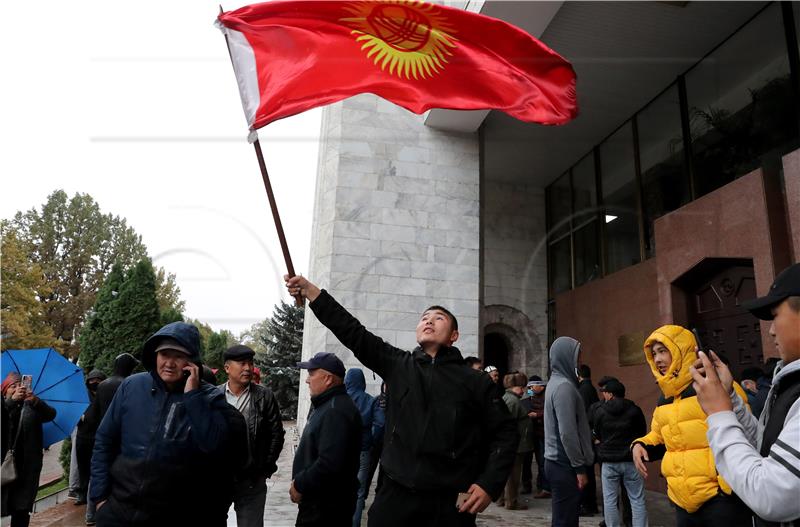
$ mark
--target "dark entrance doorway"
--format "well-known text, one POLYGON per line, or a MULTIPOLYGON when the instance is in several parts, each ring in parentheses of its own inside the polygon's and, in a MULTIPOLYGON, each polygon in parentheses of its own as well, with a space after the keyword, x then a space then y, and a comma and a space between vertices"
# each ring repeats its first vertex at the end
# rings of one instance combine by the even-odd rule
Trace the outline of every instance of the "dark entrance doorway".
POLYGON ((506 337, 499 333, 492 332, 484 335, 484 352, 483 365, 486 366, 492 365, 498 368, 501 378, 508 372, 508 365, 510 348, 506 337))
POLYGON ((705 260, 684 275, 677 284, 686 292, 688 327, 697 329, 704 346, 724 355, 730 363, 730 368, 736 378, 745 368, 762 365, 763 357, 759 320, 741 307, 741 303, 756 297, 755 281, 752 260, 744 259, 710 258, 705 260))

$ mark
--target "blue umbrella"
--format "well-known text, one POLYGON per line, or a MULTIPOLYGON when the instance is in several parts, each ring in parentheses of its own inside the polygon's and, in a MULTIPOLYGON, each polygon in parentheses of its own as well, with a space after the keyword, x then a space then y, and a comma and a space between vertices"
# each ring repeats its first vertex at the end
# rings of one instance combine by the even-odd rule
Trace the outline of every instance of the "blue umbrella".
POLYGON ((3 380, 10 372, 15 371, 22 375, 32 375, 32 392, 57 411, 55 420, 43 424, 43 444, 45 448, 69 436, 90 403, 84 379, 83 370, 51 348, 42 348, 26 350, 8 350, 2 353, 1 367, 3 380))

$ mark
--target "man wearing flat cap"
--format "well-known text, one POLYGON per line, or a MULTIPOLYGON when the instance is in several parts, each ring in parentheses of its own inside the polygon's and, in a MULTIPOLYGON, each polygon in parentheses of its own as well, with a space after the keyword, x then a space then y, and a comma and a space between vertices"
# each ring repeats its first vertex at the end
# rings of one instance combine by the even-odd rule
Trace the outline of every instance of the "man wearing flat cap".
POLYGON ((307 361, 298 363, 299 368, 308 370, 307 381, 311 397, 311 410, 294 458, 290 491, 291 501, 299 505, 296 526, 351 527, 359 485, 358 476, 360 457, 362 424, 359 411, 347 393, 344 383, 345 368, 341 360, 332 353, 320 352, 307 361))
POLYGON ((244 469, 237 474, 233 492, 233 503, 237 519, 237 525, 241 527, 263 526, 265 504, 267 491, 266 480, 272 476, 277 469, 276 463, 284 443, 284 433, 279 406, 275 397, 270 388, 252 382, 254 370, 254 351, 246 345, 236 345, 227 349, 223 355, 225 370, 228 376, 228 381, 218 387, 225 396, 227 402, 238 410, 246 420, 248 432, 248 461, 244 469))
POLYGON ((759 319, 771 321, 769 331, 781 359, 776 367, 771 388, 759 420, 746 410, 745 402, 732 388, 733 380, 730 369, 713 353, 698 352, 699 358, 691 370, 698 399, 707 416, 708 438, 719 474, 727 481, 733 490, 755 514, 755 526, 800 525, 800 398, 800 262, 789 267, 780 273, 765 296, 743 303, 743 307, 759 319))
POLYGON ((213 470, 232 453, 246 450, 246 434, 233 434, 226 412, 239 420, 244 431, 244 419, 235 412, 229 412, 224 395, 212 385, 200 380, 200 339, 197 327, 177 321, 163 327, 144 343, 141 362, 147 371, 127 377, 120 385, 97 431, 91 466, 91 498, 98 506, 97 521, 98 526, 225 525, 225 515, 213 498, 216 484, 231 484, 213 470))

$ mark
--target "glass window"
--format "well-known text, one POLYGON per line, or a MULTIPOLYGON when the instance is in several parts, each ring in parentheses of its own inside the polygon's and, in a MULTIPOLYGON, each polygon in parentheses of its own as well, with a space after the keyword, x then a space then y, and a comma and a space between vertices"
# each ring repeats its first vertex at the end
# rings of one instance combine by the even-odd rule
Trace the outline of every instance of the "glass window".
POLYGON ((595 215, 594 218, 575 231, 573 235, 573 239, 575 258, 575 286, 578 286, 602 276, 600 261, 598 220, 595 215))
POLYGON ((550 232, 548 234, 550 238, 558 237, 570 231, 570 218, 572 214, 571 206, 572 200, 571 194, 569 173, 566 173, 547 188, 547 212, 550 232))
POLYGON ((570 236, 566 235, 561 239, 550 244, 549 251, 550 297, 552 298, 557 294, 570 289, 572 280, 570 236))
POLYGON ((640 261, 639 234, 637 206, 633 137, 631 122, 628 122, 604 142, 600 146, 601 182, 604 210, 606 248, 606 272, 612 273, 640 261))
POLYGON ((572 169, 573 199, 574 197, 574 211, 573 228, 576 229, 588 221, 596 220, 597 212, 597 199, 594 155, 591 153, 578 162, 572 169))
POLYGON ((648 258, 655 254, 655 245, 653 224, 654 220, 676 209, 689 202, 690 196, 689 180, 684 167, 683 139, 681 126, 679 97, 677 84, 674 84, 637 115, 641 177, 643 192, 642 208, 645 222, 645 253, 648 258))
POLYGON ((692 162, 696 196, 705 195, 736 178, 773 161, 764 158, 778 157, 797 147, 798 137, 797 103, 792 95, 787 50, 780 3, 773 3, 750 23, 686 74, 686 82, 692 145, 692 162))

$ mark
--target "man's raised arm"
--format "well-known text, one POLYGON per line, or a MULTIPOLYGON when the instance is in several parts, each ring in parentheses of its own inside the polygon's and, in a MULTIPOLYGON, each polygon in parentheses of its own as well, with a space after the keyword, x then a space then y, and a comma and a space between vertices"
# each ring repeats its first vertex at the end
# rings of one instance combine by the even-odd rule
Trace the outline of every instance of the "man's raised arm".
POLYGON ((370 332, 329 294, 301 276, 290 277, 287 275, 284 277, 289 294, 295 297, 301 296, 309 300, 309 305, 319 321, 329 329, 343 345, 352 351, 362 364, 376 372, 382 377, 386 378, 395 360, 409 354, 392 346, 370 332))

